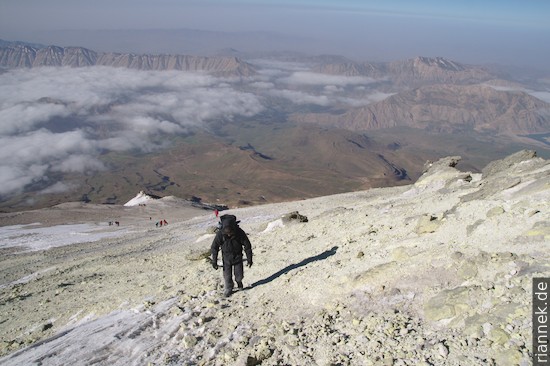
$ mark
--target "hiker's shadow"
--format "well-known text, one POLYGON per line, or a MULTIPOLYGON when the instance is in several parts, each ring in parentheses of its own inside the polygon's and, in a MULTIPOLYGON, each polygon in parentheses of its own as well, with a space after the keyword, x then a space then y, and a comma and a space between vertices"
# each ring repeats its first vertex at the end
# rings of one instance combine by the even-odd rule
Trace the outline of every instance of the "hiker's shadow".
POLYGON ((287 273, 293 270, 301 267, 313 262, 326 259, 331 256, 333 256, 338 248, 339 247, 335 246, 330 249, 315 256, 310 257, 303 260, 298 263, 292 264, 286 267, 266 278, 258 281, 250 285, 248 288, 249 289, 266 284, 287 273))

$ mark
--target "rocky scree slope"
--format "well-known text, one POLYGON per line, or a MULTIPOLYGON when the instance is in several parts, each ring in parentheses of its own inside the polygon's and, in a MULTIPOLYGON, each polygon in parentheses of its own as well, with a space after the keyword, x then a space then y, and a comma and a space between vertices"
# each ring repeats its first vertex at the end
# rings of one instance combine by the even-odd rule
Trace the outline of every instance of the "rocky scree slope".
MULTIPOLYGON (((550 277, 550 163, 530 151, 522 151, 489 165, 480 175, 458 170, 459 156, 427 163, 425 172, 414 185, 357 192, 293 202, 229 210, 240 219, 254 246, 254 266, 244 272, 246 289, 223 299, 221 273, 212 270, 205 257, 211 241, 211 216, 201 216, 172 225, 169 232, 154 231, 132 238, 131 266, 123 260, 102 269, 103 282, 109 283, 109 268, 117 267, 117 285, 89 291, 110 292, 103 306, 117 311, 73 326, 51 325, 52 336, 18 352, 3 349, 2 366, 36 362, 63 364, 85 358, 99 364, 216 365, 529 365, 531 354, 531 295, 532 277, 550 277), (133 321, 122 322, 117 294, 129 290, 125 282, 133 276, 138 262, 146 269, 154 262, 155 276, 148 281, 142 279, 139 290, 154 294, 126 316, 133 321), (292 222, 281 217, 293 209, 308 217, 308 222, 292 222)), ((114 257, 102 252, 98 263, 112 263, 114 257)), ((88 313, 92 306, 80 301, 82 315, 88 313)), ((14 291, 9 285, 4 292, 14 291)), ((32 301, 32 296, 20 301, 32 301)))

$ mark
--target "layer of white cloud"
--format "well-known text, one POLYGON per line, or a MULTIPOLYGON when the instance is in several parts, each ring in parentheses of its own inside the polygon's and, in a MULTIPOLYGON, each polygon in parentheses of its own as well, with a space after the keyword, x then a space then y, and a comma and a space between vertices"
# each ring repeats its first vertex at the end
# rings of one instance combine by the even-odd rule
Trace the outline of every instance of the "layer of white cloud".
MULTIPOLYGON (((220 79, 205 74, 174 71, 155 72, 103 67, 84 68, 38 68, 27 70, 13 70, 0 75, 0 160, 2 164, 0 171, 0 196, 22 191, 29 184, 39 182, 57 184, 47 179, 51 172, 76 172, 81 173, 100 170, 105 168, 99 159, 99 153, 106 150, 121 151, 133 149, 151 151, 162 146, 162 136, 184 134, 191 128, 202 127, 205 122, 222 119, 231 120, 237 115, 252 116, 264 109, 256 95, 239 91, 232 87, 231 79, 220 79)), ((51 188, 57 192, 63 186, 57 185, 51 188)))
POLYGON ((529 94, 547 103, 550 103, 550 92, 546 91, 530 91, 529 94))
POLYGON ((330 98, 325 95, 314 95, 306 93, 300 91, 290 90, 271 90, 267 93, 274 97, 278 97, 286 99, 296 104, 312 104, 322 106, 328 106, 333 102, 330 98))
POLYGON ((259 89, 271 89, 275 87, 275 86, 272 82, 258 81, 257 82, 253 82, 249 84, 251 87, 259 89))
POLYGON ((23 102, 13 105, 8 105, 7 107, 0 110, 0 121, 3 121, 0 125, 0 134, 14 134, 28 131, 34 129, 36 125, 48 121, 52 118, 57 117, 67 117, 70 113, 65 106, 58 104, 34 103, 23 102))
POLYGON ((11 70, 0 75, 0 158, 3 165, 0 171, 0 197, 22 191, 29 184, 39 183, 44 192, 56 192, 74 187, 65 186, 51 179, 52 173, 88 173, 106 169, 99 157, 105 151, 135 151, 150 152, 166 147, 167 135, 181 135, 219 120, 232 121, 237 116, 252 116, 264 110, 262 103, 274 98, 282 98, 295 105, 342 106, 363 106, 389 96, 372 90, 373 79, 367 77, 327 75, 308 71, 305 64, 256 60, 256 66, 263 67, 257 76, 241 80, 214 77, 206 74, 175 71, 140 71, 131 69, 103 67, 75 68, 42 68, 11 70), (243 92, 242 86, 255 93, 243 92))
POLYGON ((286 71, 307 71, 311 68, 307 64, 300 62, 280 61, 276 60, 260 59, 256 59, 248 61, 252 64, 261 68, 261 72, 265 73, 270 71, 277 70, 279 72, 283 70, 286 71))
POLYGON ((361 85, 369 85, 377 81, 371 77, 355 76, 329 75, 325 74, 303 71, 293 72, 289 77, 279 79, 280 82, 298 85, 318 85, 325 86, 329 85, 334 86, 361 85))
POLYGON ((492 88, 499 91, 511 91, 524 92, 547 103, 550 103, 550 92, 548 91, 538 91, 527 89, 523 87, 511 86, 502 86, 485 84, 492 88))
POLYGON ((50 186, 45 189, 40 191, 39 193, 42 194, 52 194, 61 193, 69 191, 73 188, 74 188, 73 185, 62 182, 56 182, 50 186))
POLYGON ((368 95, 367 98, 370 102, 376 102, 381 101, 395 94, 396 93, 387 93, 379 92, 375 92, 368 95))

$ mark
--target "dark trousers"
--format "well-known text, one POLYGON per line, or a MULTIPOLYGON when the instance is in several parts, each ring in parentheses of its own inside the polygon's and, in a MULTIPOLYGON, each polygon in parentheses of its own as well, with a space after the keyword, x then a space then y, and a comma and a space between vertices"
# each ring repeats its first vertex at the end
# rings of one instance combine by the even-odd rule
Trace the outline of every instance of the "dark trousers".
POLYGON ((236 282, 242 282, 244 275, 244 269, 243 262, 242 258, 234 260, 226 260, 224 257, 223 262, 223 266, 224 286, 225 290, 232 290, 234 286, 233 277, 233 273, 236 282))

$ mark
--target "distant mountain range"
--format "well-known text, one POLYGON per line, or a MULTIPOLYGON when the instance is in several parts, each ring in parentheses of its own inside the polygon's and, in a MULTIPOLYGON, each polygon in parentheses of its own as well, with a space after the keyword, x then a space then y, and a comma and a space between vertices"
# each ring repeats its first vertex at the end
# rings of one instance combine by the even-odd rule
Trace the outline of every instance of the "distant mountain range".
POLYGON ((97 52, 81 47, 67 47, 49 46, 42 48, 38 48, 27 45, 16 45, 0 48, 0 67, 9 68, 30 68, 44 66, 64 66, 73 67, 100 66, 123 67, 144 70, 170 70, 205 71, 222 76, 249 76, 255 73, 254 68, 249 64, 235 57, 228 56, 208 57, 181 55, 158 55, 119 53, 107 53, 97 52))
MULTIPOLYGON (((144 70, 171 70, 204 71, 219 75, 250 76, 256 73, 254 66, 244 61, 236 50, 231 49, 225 50, 219 55, 210 57, 167 54, 144 54, 105 52, 98 52, 82 47, 45 46, 20 42, 0 41, 0 67, 9 68, 28 68, 44 66, 67 66, 71 67, 102 66, 123 67, 144 70)), ((435 83, 470 84, 490 80, 498 77, 483 67, 466 65, 442 58, 417 57, 413 59, 383 63, 355 62, 340 56, 326 55, 313 57, 295 56, 298 61, 305 61, 313 63, 312 71, 324 74, 350 76, 365 76, 377 79, 388 79, 392 84, 411 87, 435 83)))
POLYGON ((462 84, 477 83, 483 81, 494 79, 495 75, 482 67, 466 65, 459 63, 440 57, 433 58, 425 57, 417 57, 412 59, 383 63, 332 62, 320 64, 313 69, 318 72, 328 74, 352 76, 366 76, 376 78, 388 77, 392 83, 399 85, 416 86, 431 83, 445 83, 462 84))
MULTIPOLYGON (((174 54, 145 54, 110 52, 98 52, 82 47, 61 47, 53 45, 47 46, 22 42, 12 42, 0 40, 0 68, 30 68, 44 66, 66 66, 71 67, 102 66, 123 67, 144 70, 168 70, 205 71, 216 75, 249 76, 256 74, 256 68, 244 60, 248 57, 254 57, 232 49, 224 49, 215 56, 201 56, 174 54)), ((324 74, 348 76, 364 76, 387 81, 393 85, 409 88, 432 84, 473 84, 500 78, 502 73, 475 65, 467 65, 440 57, 418 57, 411 59, 388 62, 355 62, 344 57, 333 55, 311 56, 298 55, 290 56, 279 55, 274 57, 284 61, 306 62, 312 65, 311 71, 324 74)))

